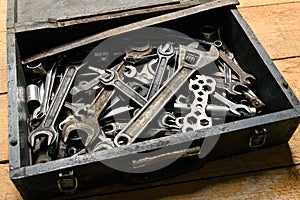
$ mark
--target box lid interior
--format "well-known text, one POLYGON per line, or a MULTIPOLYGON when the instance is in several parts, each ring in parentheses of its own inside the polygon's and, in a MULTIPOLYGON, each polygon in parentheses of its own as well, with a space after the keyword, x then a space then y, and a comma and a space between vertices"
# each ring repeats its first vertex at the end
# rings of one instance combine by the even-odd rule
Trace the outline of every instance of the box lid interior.
POLYGON ((24 30, 30 30, 42 28, 54 28, 68 25, 72 25, 72 23, 67 23, 73 20, 73 24, 85 23, 92 21, 102 20, 139 14, 146 13, 168 11, 189 7, 210 2, 216 2, 219 0, 153 0, 149 1, 139 0, 128 0, 124 1, 120 0, 49 0, 45 1, 37 0, 8 0, 12 8, 7 10, 14 13, 9 16, 13 16, 14 20, 8 19, 7 28, 18 27, 23 27, 24 30), (103 16, 100 19, 99 16, 103 16), (85 19, 89 18, 89 20, 85 19), (58 23, 63 22, 65 23, 58 23))

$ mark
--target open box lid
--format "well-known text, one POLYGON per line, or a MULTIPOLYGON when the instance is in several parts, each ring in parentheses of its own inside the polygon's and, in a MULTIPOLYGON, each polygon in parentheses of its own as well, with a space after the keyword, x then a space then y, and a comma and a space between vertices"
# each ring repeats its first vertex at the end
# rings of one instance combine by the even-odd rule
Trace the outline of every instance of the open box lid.
MULTIPOLYGON (((139 0, 81 0, 48 0, 44 1, 38 0, 8 0, 8 11, 7 28, 15 28, 17 32, 48 28, 56 28, 71 25, 103 20, 126 17, 134 15, 137 15, 153 13, 159 14, 207 3, 221 2, 218 0, 153 0, 149 1, 139 0)), ((239 3, 237 1, 231 1, 233 5, 239 3)))

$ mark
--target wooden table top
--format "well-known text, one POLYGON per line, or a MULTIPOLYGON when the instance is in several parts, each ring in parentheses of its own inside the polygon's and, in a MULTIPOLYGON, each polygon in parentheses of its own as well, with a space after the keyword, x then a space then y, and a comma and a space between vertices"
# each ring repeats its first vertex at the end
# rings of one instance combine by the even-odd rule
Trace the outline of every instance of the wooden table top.
MULTIPOLYGON (((207 163, 203 169, 183 176, 177 177, 177 183, 157 188, 152 188, 103 196, 96 199, 142 199, 157 199, 161 200, 178 199, 182 200, 201 199, 300 199, 300 129, 299 126, 289 143, 274 147, 262 150, 207 163), (206 179, 201 178, 201 173, 207 173, 210 178, 206 179)), ((240 0, 239 10, 271 57, 276 65, 299 99, 300 97, 300 49, 300 0, 240 0)), ((8 149, 8 119, 7 80, 6 75, 7 71, 6 58, 6 0, 0 0, 0 74, 2 75, 0 81, 0 199, 22 199, 20 195, 9 178, 8 149)))

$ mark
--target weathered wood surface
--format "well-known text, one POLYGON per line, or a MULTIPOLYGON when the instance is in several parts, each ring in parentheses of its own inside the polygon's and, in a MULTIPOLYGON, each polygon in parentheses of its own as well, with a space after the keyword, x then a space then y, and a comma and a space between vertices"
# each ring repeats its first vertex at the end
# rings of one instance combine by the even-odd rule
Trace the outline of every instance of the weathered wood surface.
MULTIPOLYGON (((178 182, 183 182, 189 180, 185 183, 180 183, 162 187, 123 193, 103 197, 103 199, 137 199, 137 197, 145 197, 143 199, 206 199, 266 199, 296 199, 300 198, 300 183, 299 166, 288 167, 272 170, 270 169, 292 165, 300 164, 300 129, 299 127, 288 145, 283 145, 263 150, 208 163, 199 171, 176 178, 178 182), (205 180, 198 180, 205 177, 218 176, 223 177, 205 180), (246 173, 257 170, 267 170, 258 172, 246 173), (234 174, 242 173, 241 175, 227 176, 234 174), (205 175, 200 175, 201 171, 205 175)), ((281 0, 256 0, 250 1, 244 0, 240 0, 241 4, 239 10, 254 31, 258 38, 271 56, 287 81, 298 97, 300 99, 300 84, 298 80, 300 76, 300 18, 298 14, 300 10, 300 0, 295 1, 281 0)), ((0 0, 0 72, 1 76, 0 81, 0 163, 8 163, 7 124, 7 88, 6 69, 5 24, 6 0, 0 0)), ((0 199, 21 199, 9 178, 8 173, 8 164, 0 164, 0 199)))
POLYGON ((269 54, 273 59, 280 59, 284 58, 300 56, 300 2, 295 3, 283 4, 278 4, 266 6, 253 7, 247 8, 241 8, 239 9, 241 13, 255 33, 258 38, 269 54))
POLYGON ((275 4, 284 4, 296 2, 300 2, 300 0, 239 0, 240 3, 239 8, 246 7, 247 7, 254 6, 252 7, 265 6, 275 4))
POLYGON ((255 200, 260 199, 299 199, 300 195, 299 185, 300 175, 300 166, 294 166, 280 169, 256 172, 232 176, 211 179, 164 186, 129 192, 122 193, 103 196, 98 198, 93 197, 89 199, 95 199, 108 200, 112 199, 116 200, 127 199, 137 199, 150 200, 154 199, 159 200, 177 200, 220 199, 231 199, 235 200, 246 199, 251 199, 255 200))

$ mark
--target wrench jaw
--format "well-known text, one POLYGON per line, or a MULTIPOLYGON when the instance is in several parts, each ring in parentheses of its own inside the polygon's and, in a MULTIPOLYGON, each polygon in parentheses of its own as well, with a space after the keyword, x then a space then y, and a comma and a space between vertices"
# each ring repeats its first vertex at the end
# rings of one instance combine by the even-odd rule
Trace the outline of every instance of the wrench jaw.
POLYGON ((99 126, 91 126, 86 123, 80 122, 74 122, 76 123, 71 123, 65 124, 65 125, 62 132, 62 138, 64 143, 66 143, 67 142, 69 137, 73 131, 78 131, 79 137, 83 138, 87 138, 83 142, 84 146, 87 148, 97 137, 100 130, 99 126))
POLYGON ((230 94, 235 96, 238 95, 238 96, 242 95, 242 92, 239 91, 242 91, 248 88, 247 86, 241 83, 237 82, 231 82, 229 83, 223 83, 224 85, 225 90, 230 94))
POLYGON ((241 84, 242 83, 243 83, 247 85, 252 85, 252 81, 253 83, 256 79, 253 75, 249 74, 246 75, 242 77, 240 77, 241 84))
POLYGON ((34 148, 35 146, 35 141, 37 137, 42 136, 47 136, 47 145, 49 146, 54 143, 54 142, 57 138, 58 137, 58 133, 54 130, 41 130, 35 129, 37 130, 32 131, 29 136, 28 139, 29 144, 34 148))
POLYGON ((189 46, 179 45, 180 49, 179 64, 188 68, 194 69, 198 69, 218 59, 219 57, 219 52, 217 48, 215 46, 211 45, 210 49, 208 52, 204 52, 197 49, 193 49, 188 47, 189 46))
POLYGON ((87 150, 92 151, 94 151, 92 147, 93 146, 92 143, 98 138, 100 138, 101 142, 105 143, 109 143, 109 139, 106 138, 104 134, 99 134, 103 131, 100 130, 99 124, 95 123, 91 121, 85 122, 73 121, 75 122, 71 122, 64 125, 62 132, 62 139, 65 144, 68 140, 68 139, 73 131, 77 131, 78 132, 78 136, 85 139, 85 141, 82 141, 87 150))

